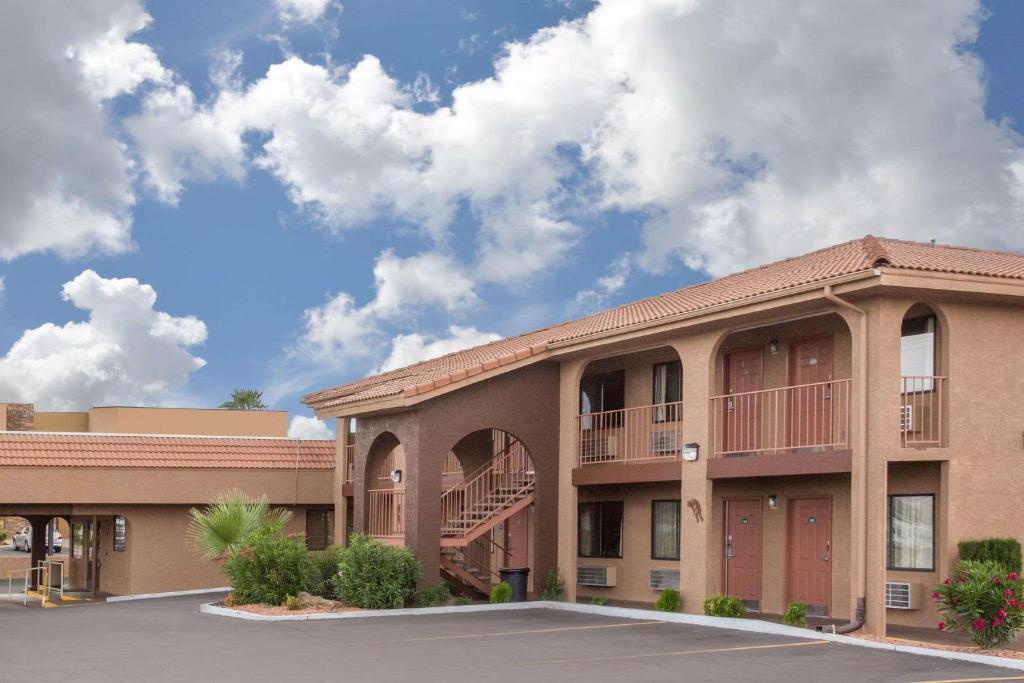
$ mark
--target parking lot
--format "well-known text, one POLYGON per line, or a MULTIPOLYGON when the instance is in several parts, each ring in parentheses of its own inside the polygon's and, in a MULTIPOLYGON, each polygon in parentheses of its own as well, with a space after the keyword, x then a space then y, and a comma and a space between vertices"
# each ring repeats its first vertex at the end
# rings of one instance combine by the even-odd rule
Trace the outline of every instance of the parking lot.
POLYGON ((191 597, 66 607, 48 610, 14 608, 0 609, 8 650, 24 656, 6 658, 0 669, 1 681, 306 681, 319 680, 374 681, 586 681, 757 681, 761 683, 801 681, 866 682, 1022 680, 1024 676, 1005 669, 828 643, 660 622, 628 620, 540 609, 517 611, 273 623, 247 622, 198 614, 198 604, 211 598, 191 597))

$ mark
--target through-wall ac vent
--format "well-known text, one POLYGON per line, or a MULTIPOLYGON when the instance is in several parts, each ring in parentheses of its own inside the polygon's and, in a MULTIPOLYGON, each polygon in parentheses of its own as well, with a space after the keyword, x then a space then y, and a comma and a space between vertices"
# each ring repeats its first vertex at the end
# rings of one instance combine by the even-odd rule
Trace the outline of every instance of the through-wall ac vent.
POLYGON ((654 590, 661 591, 670 588, 678 590, 680 582, 680 573, 678 570, 656 569, 649 569, 649 587, 654 590))
POLYGON ((918 609, 920 605, 921 595, 921 584, 909 582, 886 582, 885 587, 885 604, 886 608, 894 609, 911 610, 918 609))
POLYGON ((914 431, 913 423, 914 413, 913 405, 902 405, 900 408, 900 431, 904 433, 914 431))
POLYGON ((616 585, 616 568, 605 566, 577 566, 577 585, 589 586, 612 587, 616 585))
POLYGON ((654 453, 668 453, 675 452, 680 450, 680 431, 674 430, 654 431, 650 433, 650 450, 654 453))

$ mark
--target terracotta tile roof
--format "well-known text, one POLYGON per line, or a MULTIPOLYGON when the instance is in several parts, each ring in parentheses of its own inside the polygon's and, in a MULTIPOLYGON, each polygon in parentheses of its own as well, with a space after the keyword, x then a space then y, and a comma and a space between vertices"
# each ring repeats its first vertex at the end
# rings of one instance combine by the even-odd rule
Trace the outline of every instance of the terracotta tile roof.
POLYGON ((306 395, 303 401, 317 410, 405 394, 409 396, 420 394, 503 365, 543 353, 549 346, 628 328, 769 294, 781 293, 794 288, 861 272, 877 267, 1024 279, 1024 255, 1013 253, 901 241, 869 236, 631 303, 536 331, 511 337, 306 395))
POLYGON ((0 432, 0 466, 106 467, 137 468, 254 469, 296 469, 296 455, 299 469, 333 469, 335 442, 331 440, 298 440, 290 438, 156 435, 28 432, 0 432))

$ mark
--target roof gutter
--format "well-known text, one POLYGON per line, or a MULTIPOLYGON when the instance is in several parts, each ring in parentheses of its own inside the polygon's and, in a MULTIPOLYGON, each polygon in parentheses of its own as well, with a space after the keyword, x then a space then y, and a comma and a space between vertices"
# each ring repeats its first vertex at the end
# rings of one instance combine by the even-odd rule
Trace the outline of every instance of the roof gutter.
POLYGON ((863 627, 865 620, 867 585, 867 544, 866 513, 868 505, 867 468, 867 397, 867 366, 868 362, 867 341, 867 315, 865 310, 835 295, 831 284, 826 284, 823 291, 824 297, 829 301, 842 308, 852 311, 859 317, 858 333, 858 359, 861 377, 858 386, 858 428, 859 438, 855 452, 855 462, 854 473, 860 472, 859 482, 862 510, 861 515, 854 515, 854 541, 857 547, 855 553, 859 587, 855 613, 851 621, 847 624, 835 629, 835 633, 850 633, 863 627))

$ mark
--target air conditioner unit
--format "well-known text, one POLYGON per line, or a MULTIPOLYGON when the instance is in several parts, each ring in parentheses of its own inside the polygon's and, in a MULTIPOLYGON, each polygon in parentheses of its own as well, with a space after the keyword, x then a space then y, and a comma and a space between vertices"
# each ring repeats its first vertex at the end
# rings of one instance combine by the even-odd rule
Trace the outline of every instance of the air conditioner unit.
POLYGON ((649 587, 654 590, 661 591, 670 588, 678 590, 680 583, 680 573, 678 570, 656 569, 649 569, 649 587))
POLYGON ((904 405, 900 407, 900 432, 909 432, 913 431, 913 420, 914 414, 913 405, 904 405))
POLYGON ((614 442, 607 434, 595 434, 593 435, 585 435, 582 437, 581 450, 581 459, 585 462, 597 462, 614 459, 615 455, 613 446, 614 442))
POLYGON ((616 567, 601 566, 577 566, 577 585, 605 587, 616 587, 617 579, 616 567))
POLYGON ((885 604, 886 608, 894 609, 911 610, 919 609, 921 605, 922 588, 922 584, 914 582, 886 582, 885 587, 885 604))
POLYGON ((680 451, 680 432, 676 430, 665 430, 663 431, 654 431, 650 433, 650 450, 654 453, 668 453, 680 451))

